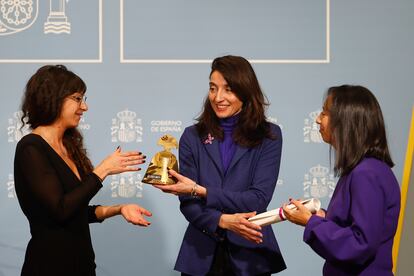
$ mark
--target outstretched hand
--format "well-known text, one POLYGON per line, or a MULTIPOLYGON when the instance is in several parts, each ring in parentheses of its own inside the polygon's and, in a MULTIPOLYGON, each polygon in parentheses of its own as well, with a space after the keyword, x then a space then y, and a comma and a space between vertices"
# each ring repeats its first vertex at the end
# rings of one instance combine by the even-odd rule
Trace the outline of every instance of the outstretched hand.
POLYGON ((147 217, 153 216, 151 212, 136 204, 124 204, 126 205, 122 205, 121 210, 120 209, 121 214, 127 222, 132 223, 132 224, 146 227, 150 225, 151 223, 144 218, 144 216, 149 216, 147 217))
POLYGON ((102 180, 108 175, 116 174, 131 171, 137 171, 142 170, 136 166, 145 163, 146 156, 141 153, 137 151, 132 151, 122 152, 119 146, 112 154, 107 157, 95 168, 94 173, 98 175, 102 180))

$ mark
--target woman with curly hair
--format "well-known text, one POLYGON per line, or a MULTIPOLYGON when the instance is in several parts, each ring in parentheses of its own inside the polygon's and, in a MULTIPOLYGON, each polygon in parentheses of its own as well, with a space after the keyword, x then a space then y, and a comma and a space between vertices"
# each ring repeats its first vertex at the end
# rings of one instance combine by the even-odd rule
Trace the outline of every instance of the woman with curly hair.
POLYGON ((21 139, 17 145, 14 163, 14 176, 16 193, 22 210, 29 222, 31 235, 27 248, 21 275, 71 275, 86 276, 95 275, 94 253, 90 236, 89 223, 100 222, 107 218, 121 214, 127 222, 147 227, 150 223, 144 219, 143 215, 151 216, 150 212, 135 204, 128 204, 109 206, 90 206, 89 201, 102 187, 103 180, 109 175, 140 169, 136 166, 145 162, 145 156, 135 151, 123 152, 119 148, 102 161, 98 166, 94 167, 87 155, 83 143, 83 138, 77 127, 82 116, 88 109, 85 96, 86 86, 82 79, 62 65, 53 66, 49 65, 40 68, 28 81, 22 103, 22 123, 28 125, 33 131, 21 139))

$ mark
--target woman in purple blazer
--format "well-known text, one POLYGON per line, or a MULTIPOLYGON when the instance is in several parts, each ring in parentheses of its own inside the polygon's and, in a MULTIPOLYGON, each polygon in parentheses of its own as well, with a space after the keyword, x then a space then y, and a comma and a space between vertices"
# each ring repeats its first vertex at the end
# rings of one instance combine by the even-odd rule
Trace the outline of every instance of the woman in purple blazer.
POLYGON ((246 220, 257 212, 264 212, 272 198, 278 176, 281 155, 282 141, 281 131, 279 127, 266 121, 264 111, 267 104, 252 67, 245 58, 234 56, 217 57, 213 62, 210 75, 209 90, 202 112, 198 119, 198 123, 193 126, 186 128, 180 140, 179 158, 180 162, 180 174, 170 171, 178 180, 178 184, 158 187, 166 192, 180 195, 181 211, 189 223, 182 244, 175 267, 183 275, 241 275, 245 276, 266 275, 280 271, 286 268, 271 226, 260 227, 246 220))
POLYGON ((372 93, 364 87, 344 85, 337 87, 331 87, 328 91, 323 110, 317 119, 323 140, 331 145, 335 153, 335 174, 340 177, 326 213, 313 216, 301 203, 295 200, 290 201, 297 206, 297 210, 284 209, 287 219, 297 224, 305 226, 304 235, 304 241, 319 255, 326 260, 323 270, 323 275, 350 275, 381 276, 392 275, 392 245, 397 226, 400 207, 400 191, 398 183, 391 169, 393 165, 388 148, 383 118, 379 104, 372 93))

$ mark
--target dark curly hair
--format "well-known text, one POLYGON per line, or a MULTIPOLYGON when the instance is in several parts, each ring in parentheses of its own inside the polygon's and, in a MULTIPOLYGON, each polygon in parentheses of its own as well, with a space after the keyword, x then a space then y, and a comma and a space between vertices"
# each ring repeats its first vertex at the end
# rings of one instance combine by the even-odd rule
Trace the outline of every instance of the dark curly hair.
MULTIPOLYGON (((269 104, 261 89, 254 71, 250 63, 244 57, 228 55, 214 59, 211 68, 210 78, 213 72, 218 71, 224 78, 239 100, 243 102, 243 107, 240 113, 240 117, 233 133, 233 139, 238 145, 246 147, 253 147, 258 145, 266 138, 274 139, 278 138, 271 133, 270 126, 265 117, 265 109, 269 104)), ((197 119, 198 123, 196 125, 199 135, 202 139, 209 134, 219 139, 223 139, 223 131, 219 123, 219 119, 216 115, 207 96, 205 100, 203 110, 201 114, 197 119)))
MULTIPOLYGON (((38 69, 36 73, 30 78, 26 86, 22 102, 21 109, 23 114, 21 119, 23 128, 27 124, 32 130, 39 126, 46 126, 52 124, 58 118, 61 113, 64 99, 70 95, 77 92, 85 94, 87 87, 82 79, 62 65, 47 65, 38 69)), ((83 145, 83 138, 78 129, 74 128, 65 130, 63 142, 71 158, 79 169, 86 174, 92 172, 93 168, 90 160, 87 156, 86 150, 83 145)))

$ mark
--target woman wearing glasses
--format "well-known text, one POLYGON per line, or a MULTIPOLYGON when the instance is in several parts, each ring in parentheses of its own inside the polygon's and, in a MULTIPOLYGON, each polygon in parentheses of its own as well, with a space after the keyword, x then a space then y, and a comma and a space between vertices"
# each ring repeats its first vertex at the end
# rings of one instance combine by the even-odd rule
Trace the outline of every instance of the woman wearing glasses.
POLYGON ((48 65, 40 68, 28 81, 22 103, 22 124, 28 124, 32 132, 21 139, 17 145, 14 163, 14 171, 15 187, 20 205, 29 222, 31 237, 27 249, 21 275, 95 275, 94 253, 88 223, 101 222, 105 219, 117 215, 122 215, 127 222, 146 227, 150 224, 142 215, 151 216, 150 212, 135 204, 107 206, 88 206, 89 202, 102 186, 102 181, 109 175, 139 170, 138 165, 145 162, 145 156, 138 152, 123 152, 118 148, 97 166, 93 168, 83 145, 83 138, 77 127, 82 115, 89 109, 85 101, 86 85, 78 76, 61 65, 55 66, 48 65))

